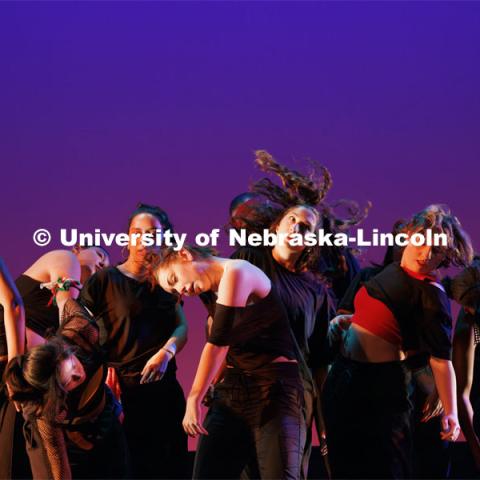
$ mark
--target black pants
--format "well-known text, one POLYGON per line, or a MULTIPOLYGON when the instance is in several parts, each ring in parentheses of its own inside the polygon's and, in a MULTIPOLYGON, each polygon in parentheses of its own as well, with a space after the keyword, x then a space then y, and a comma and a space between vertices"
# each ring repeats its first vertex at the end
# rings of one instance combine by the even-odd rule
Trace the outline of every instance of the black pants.
POLYGON ((305 439, 305 427, 303 413, 303 389, 297 364, 293 363, 274 363, 248 374, 237 369, 228 369, 225 377, 221 383, 216 386, 213 403, 206 417, 204 425, 209 434, 201 437, 196 453, 193 478, 198 479, 226 479, 239 478, 243 470, 248 463, 257 458, 259 472, 261 479, 299 479, 300 473, 303 447, 305 439))
POLYGON ((333 478, 409 478, 411 474, 410 404, 407 390, 410 374, 402 362, 370 363, 357 362, 340 357, 334 363, 327 378, 322 395, 330 465, 333 478))
POLYGON ((185 400, 182 388, 175 378, 166 377, 160 381, 122 389, 122 403, 125 415, 124 428, 129 448, 132 468, 132 478, 167 478, 174 479, 191 477, 188 471, 188 448, 187 437, 182 427, 182 422, 185 411, 185 400))
POLYGON ((410 397, 413 403, 413 407, 411 424, 412 432, 413 472, 413 477, 417 479, 444 479, 448 477, 450 465, 450 442, 441 440, 440 433, 442 431, 441 420, 441 416, 434 417, 427 422, 420 422, 423 415, 422 411, 426 398, 426 394, 412 381, 410 397))

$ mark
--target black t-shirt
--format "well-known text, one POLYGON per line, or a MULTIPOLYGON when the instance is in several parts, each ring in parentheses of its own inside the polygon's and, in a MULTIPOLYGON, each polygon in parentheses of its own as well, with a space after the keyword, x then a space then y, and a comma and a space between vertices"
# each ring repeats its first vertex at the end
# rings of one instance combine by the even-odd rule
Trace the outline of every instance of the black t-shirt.
POLYGON ((243 259, 248 261, 262 270, 271 279, 286 310, 290 325, 298 345, 309 367, 314 369, 327 364, 329 359, 326 339, 329 321, 335 313, 333 298, 328 289, 320 280, 310 273, 295 273, 285 268, 275 261, 271 253, 271 249, 263 247, 258 248, 246 247, 241 247, 233 253, 232 258, 243 259))
MULTIPOLYGON (((100 327, 100 343, 105 350, 109 364, 115 367, 124 383, 129 385, 138 384, 141 377, 140 373, 148 359, 158 351, 171 336, 176 327, 176 299, 158 286, 153 287, 147 282, 140 282, 125 275, 116 266, 99 271, 87 281, 80 294, 80 300, 94 315, 100 327)), ((176 370, 175 358, 169 362, 165 378, 172 376, 176 370)))

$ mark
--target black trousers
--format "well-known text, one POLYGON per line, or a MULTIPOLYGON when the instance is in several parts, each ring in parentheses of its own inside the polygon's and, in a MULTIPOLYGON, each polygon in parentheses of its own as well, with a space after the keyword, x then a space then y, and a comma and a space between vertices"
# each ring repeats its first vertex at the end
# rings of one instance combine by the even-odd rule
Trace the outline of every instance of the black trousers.
POLYGON ((228 479, 239 478, 247 463, 257 459, 259 474, 262 479, 299 479, 305 438, 305 425, 303 411, 303 387, 296 363, 274 363, 250 373, 235 369, 228 369, 224 380, 215 387, 214 400, 205 420, 204 425, 209 434, 200 438, 195 459, 193 479, 228 479))
POLYGON ((447 479, 450 467, 450 442, 444 441, 439 437, 442 430, 441 421, 441 416, 434 417, 427 422, 420 422, 423 415, 422 411, 426 398, 426 394, 422 392, 418 386, 412 382, 410 396, 413 406, 411 425, 412 433, 413 471, 413 477, 417 479, 447 479))
POLYGON ((410 373, 402 362, 370 363, 356 362, 339 356, 335 361, 327 378, 322 395, 330 465, 333 478, 409 478, 411 474, 411 462, 410 403, 407 390, 410 373))
POLYGON ((175 378, 166 377, 162 380, 155 382, 122 389, 122 402, 125 418, 123 425, 130 453, 132 473, 132 478, 165 478, 174 479, 191 477, 188 471, 188 440, 182 426, 182 422, 185 411, 185 400, 182 388, 175 378))

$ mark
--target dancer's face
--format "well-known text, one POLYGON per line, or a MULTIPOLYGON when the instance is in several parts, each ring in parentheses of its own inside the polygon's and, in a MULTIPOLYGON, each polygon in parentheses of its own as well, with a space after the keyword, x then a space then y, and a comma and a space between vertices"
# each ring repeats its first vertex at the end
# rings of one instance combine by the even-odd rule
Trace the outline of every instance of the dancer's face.
POLYGON ((110 265, 110 261, 108 256, 104 250, 100 248, 96 247, 89 247, 91 248, 79 249, 76 251, 76 255, 81 267, 81 278, 82 284, 92 275, 96 272, 110 265))
POLYGON ((422 274, 427 274, 437 269, 445 258, 445 254, 442 249, 426 245, 416 246, 409 242, 403 251, 401 262, 401 265, 414 272, 422 274))
POLYGON ((84 382, 86 378, 86 374, 83 366, 79 360, 75 355, 70 355, 65 359, 61 361, 60 368, 60 382, 65 390, 69 391, 73 390, 84 382))
POLYGON ((284 234, 288 235, 286 238, 285 246, 290 249, 296 251, 303 251, 306 247, 303 245, 291 245, 292 237, 293 234, 302 234, 304 237, 306 233, 314 233, 318 222, 318 216, 315 211, 308 207, 298 206, 287 211, 280 221, 276 229, 276 234, 284 234))
POLYGON ((140 236, 144 234, 151 234, 155 237, 156 233, 162 231, 162 226, 159 220, 154 216, 148 213, 142 213, 135 216, 131 221, 129 229, 130 243, 128 247, 129 253, 129 258, 140 263, 144 263, 146 255, 150 252, 159 250, 159 247, 154 246, 146 246, 142 244, 142 240, 140 236), (137 237, 134 245, 132 240, 134 235, 137 237))
POLYGON ((177 255, 177 257, 165 266, 161 266, 157 271, 157 279, 160 286, 166 291, 170 293, 175 293, 180 295, 193 296, 212 289, 212 282, 208 272, 208 262, 204 260, 195 260, 188 251, 182 250, 177 255))

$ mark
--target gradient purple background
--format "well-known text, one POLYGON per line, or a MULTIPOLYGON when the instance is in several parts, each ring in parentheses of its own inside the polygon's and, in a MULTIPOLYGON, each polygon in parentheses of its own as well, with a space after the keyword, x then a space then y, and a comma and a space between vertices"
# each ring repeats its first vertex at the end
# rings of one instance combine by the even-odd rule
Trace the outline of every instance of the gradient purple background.
MULTIPOLYGON (((329 200, 345 197, 375 204, 365 226, 389 230, 393 221, 437 201, 449 204, 479 246, 478 208, 480 135, 480 3, 116 3, 0 3, 0 88, 1 202, 2 230, 0 252, 16 276, 46 250, 32 244, 32 232, 39 227, 50 228, 55 236, 60 227, 76 227, 82 230, 124 231, 128 215, 138 201, 157 203, 169 212, 178 231, 196 232, 222 226, 226 220, 228 202, 260 174, 253 169, 253 149, 267 148, 282 161, 302 169, 302 160, 309 156, 326 164, 335 178, 329 200)), ((187 300, 186 309, 190 322, 190 342, 180 357, 180 378, 186 390, 190 385, 203 342, 204 313, 196 300, 187 300)), ((379 259, 383 252, 373 249, 364 256, 379 259)), ((119 249, 113 249, 114 260, 120 259, 119 249)))

